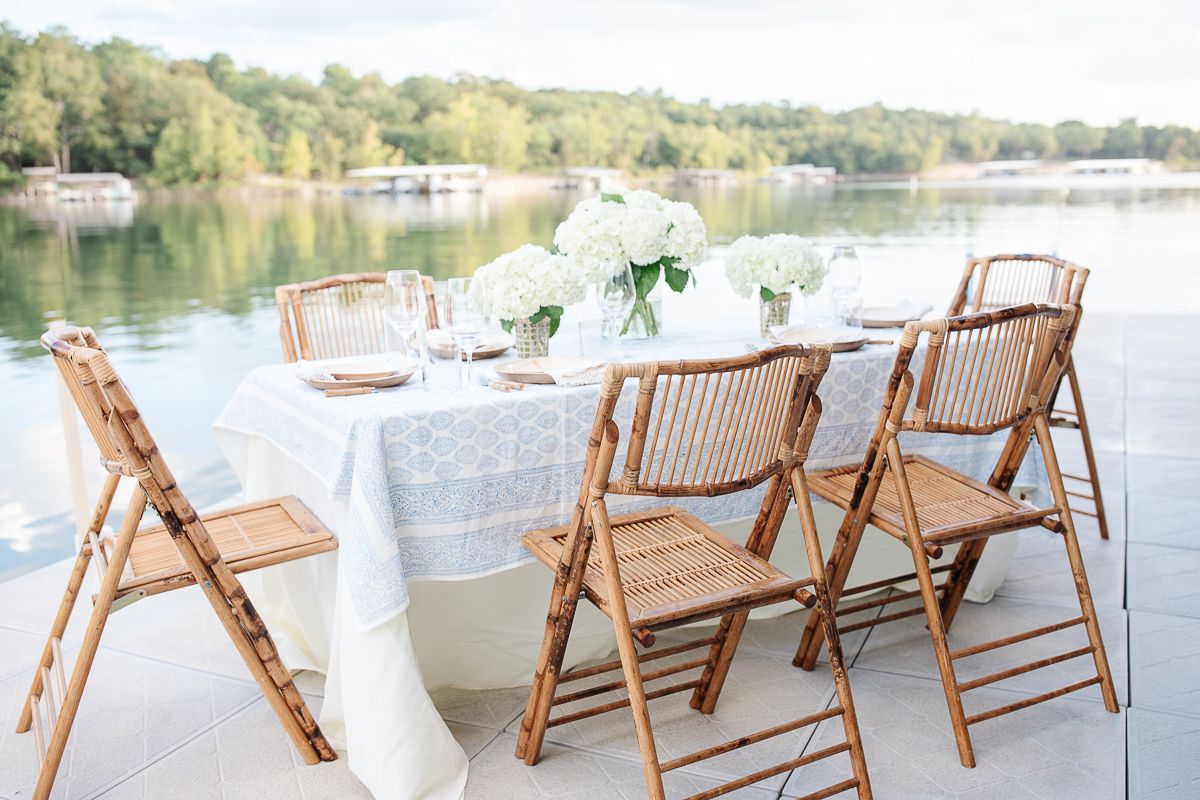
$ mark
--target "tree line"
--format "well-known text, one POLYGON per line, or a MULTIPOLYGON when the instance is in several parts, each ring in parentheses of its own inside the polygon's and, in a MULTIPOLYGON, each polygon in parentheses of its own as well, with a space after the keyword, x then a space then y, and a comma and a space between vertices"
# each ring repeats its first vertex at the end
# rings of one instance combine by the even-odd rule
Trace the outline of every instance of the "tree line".
POLYGON ((216 54, 206 60, 170 60, 158 51, 119 38, 88 45, 59 27, 29 37, 0 22, 0 184, 17 182, 21 166, 52 165, 63 171, 115 171, 164 185, 212 184, 236 181, 256 172, 336 181, 348 168, 386 164, 478 162, 505 169, 547 172, 578 165, 608 166, 639 174, 681 167, 707 167, 762 172, 773 164, 806 163, 834 166, 841 173, 913 173, 946 163, 1022 158, 1151 157, 1181 168, 1200 164, 1200 131, 1182 126, 1141 126, 1132 117, 1108 128, 1068 120, 1052 126, 872 105, 838 113, 783 102, 718 106, 677 101, 659 91, 613 92, 523 89, 507 81, 464 75, 449 80, 421 75, 390 84, 375 72, 356 77, 346 66, 328 65, 318 83, 297 75, 277 75, 256 67, 238 70, 228 55, 216 54))

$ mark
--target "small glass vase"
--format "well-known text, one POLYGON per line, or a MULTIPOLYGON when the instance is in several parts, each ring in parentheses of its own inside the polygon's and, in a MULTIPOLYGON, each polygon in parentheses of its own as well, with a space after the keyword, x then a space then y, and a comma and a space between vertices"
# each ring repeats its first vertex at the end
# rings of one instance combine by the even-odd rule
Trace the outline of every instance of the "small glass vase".
POLYGON ((514 321, 511 331, 518 357, 524 359, 545 357, 549 355, 550 321, 547 317, 533 323, 527 318, 514 321))
POLYGON ((661 283, 653 288, 645 298, 636 298, 634 303, 620 330, 620 335, 625 338, 638 339, 652 338, 661 335, 663 319, 661 283))
POLYGON ((775 295, 771 300, 760 299, 759 309, 760 313, 760 335, 765 338, 769 336, 771 327, 785 326, 789 323, 792 296, 790 292, 783 292, 775 295))

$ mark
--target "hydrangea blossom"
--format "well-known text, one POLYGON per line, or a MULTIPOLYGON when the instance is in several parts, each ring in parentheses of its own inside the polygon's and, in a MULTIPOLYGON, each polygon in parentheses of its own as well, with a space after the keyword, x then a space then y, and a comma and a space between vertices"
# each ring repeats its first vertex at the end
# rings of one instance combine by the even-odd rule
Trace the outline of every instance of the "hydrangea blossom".
POLYGON ((557 228, 554 239, 557 250, 579 264, 593 281, 605 279, 627 264, 638 266, 656 265, 661 261, 680 270, 688 270, 702 258, 707 244, 707 233, 702 218, 690 204, 668 200, 649 190, 631 191, 622 187, 613 187, 597 198, 581 201, 567 218, 557 228))
POLYGON ((764 237, 742 236, 730 246, 726 260, 726 275, 735 292, 744 297, 752 297, 757 286, 773 295, 788 291, 794 285, 804 294, 813 294, 821 287, 826 271, 823 259, 808 239, 791 234, 773 234, 764 237))
POLYGON ((587 277, 577 264, 562 255, 556 255, 537 245, 526 244, 477 269, 471 287, 472 295, 485 313, 502 320, 511 321, 530 318, 546 307, 563 306, 583 300, 587 290, 587 277))

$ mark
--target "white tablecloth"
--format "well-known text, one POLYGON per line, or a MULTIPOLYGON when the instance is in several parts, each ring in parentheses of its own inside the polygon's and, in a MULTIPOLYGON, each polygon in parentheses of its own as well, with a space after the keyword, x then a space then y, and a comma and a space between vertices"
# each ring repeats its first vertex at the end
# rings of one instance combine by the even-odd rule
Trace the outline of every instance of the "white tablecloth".
MULTIPOLYGON (((297 380, 290 364, 257 368, 245 378, 214 427, 248 500, 294 493, 339 537, 338 551, 263 572, 262 609, 281 644, 290 667, 318 669, 328 676, 320 723, 329 737, 348 750, 349 766, 378 798, 458 798, 465 786, 467 761, 425 691, 436 686, 502 687, 527 683, 539 648, 551 577, 519 544, 524 531, 566 522, 578 490, 587 437, 599 387, 528 386, 523 392, 430 392, 415 384, 374 394, 329 399, 297 380)), ((835 356, 820 392, 826 409, 810 454, 810 469, 857 462, 875 424, 896 348, 877 345, 835 356)), ((753 337, 754 317, 725 310, 720 316, 667 317, 667 336, 627 345, 626 360, 743 354, 753 337)), ((918 435, 905 442, 907 451, 919 452, 986 479, 1003 438, 918 435)), ((743 541, 762 494, 750 492, 692 502, 694 512, 743 541)), ((908 551, 879 534, 866 540, 852 582, 867 581, 910 570, 908 551)), ((608 653, 612 646, 611 623, 589 608, 575 624, 566 666, 608 653)), ((970 598, 987 600, 1001 580, 1016 539, 993 544, 972 584, 970 598)), ((792 574, 808 573, 796 520, 789 518, 773 561, 792 574)), ((597 346, 566 323, 551 348, 561 354, 597 346)), ((835 509, 824 505, 817 510, 826 554, 841 517, 835 509)), ((631 401, 617 412, 631 414, 631 401)))

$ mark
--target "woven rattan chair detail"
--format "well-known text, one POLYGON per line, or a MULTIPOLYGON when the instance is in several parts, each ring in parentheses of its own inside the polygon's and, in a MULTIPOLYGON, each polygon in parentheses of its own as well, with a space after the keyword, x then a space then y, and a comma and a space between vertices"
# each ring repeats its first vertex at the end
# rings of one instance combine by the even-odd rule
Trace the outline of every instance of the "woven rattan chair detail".
POLYGON ((336 760, 336 753, 322 734, 280 658, 267 629, 234 574, 335 549, 337 541, 297 499, 289 497, 234 508, 201 518, 196 514, 175 481, 132 398, 90 328, 65 328, 48 332, 42 338, 98 446, 108 475, 86 531, 17 727, 19 734, 33 729, 40 770, 33 796, 36 800, 49 798, 108 616, 121 607, 149 595, 198 583, 305 763, 336 760), (90 564, 94 565, 101 581, 69 681, 61 651, 61 640, 90 564), (101 536, 119 481, 130 477, 136 483, 117 536, 101 536), (157 513, 163 524, 138 530, 148 504, 157 513))
MULTIPOLYGON (((1068 363, 1078 306, 1028 304, 945 319, 908 323, 886 390, 879 422, 861 464, 811 474, 811 490, 846 510, 826 568, 835 617, 918 598, 921 605, 840 627, 841 634, 920 614, 926 615, 962 764, 969 767, 976 763, 967 726, 1099 683, 1107 710, 1119 711, 1071 514, 1048 425, 1047 401, 1068 363), (1082 614, 1065 622, 959 650, 950 650, 946 635, 989 537, 1037 525, 1062 535, 1082 614), (982 435, 1008 430, 1004 450, 986 484, 924 458, 903 455, 898 438, 900 431, 982 435), (1093 656, 1096 676, 1038 696, 968 716, 963 710, 963 692, 1086 654, 1093 656), (961 683, 955 678, 955 660, 1078 625, 1085 627, 1090 646, 961 683), (851 588, 843 587, 868 522, 908 545, 915 572, 851 588), (1033 438, 1040 446, 1054 503, 1038 509, 1007 494, 1033 438), (840 600, 916 578, 920 589, 851 604, 839 604, 840 600), (910 370, 921 339, 927 340, 926 356, 916 378, 910 370), (960 544, 952 564, 930 567, 951 544, 960 544), (935 585, 934 576, 944 573, 946 578, 935 585)), ((824 619, 810 615, 794 663, 812 670, 821 642, 824 619)))
MULTIPOLYGON (((386 272, 338 274, 309 282, 277 286, 275 295, 280 317, 280 338, 286 362, 383 353, 388 350, 385 305, 386 272)), ((433 279, 422 275, 426 301, 426 327, 433 329, 439 326, 433 279)))
MULTIPOLYGON (((948 312, 948 316, 1030 302, 1070 303, 1079 305, 1089 274, 1088 269, 1051 255, 999 255, 969 259, 965 270, 948 312)), ((1086 475, 1063 474, 1073 484, 1069 494, 1073 501, 1072 512, 1096 519, 1101 538, 1109 539, 1109 532, 1092 441, 1075 366, 1073 360, 1068 362, 1063 381, 1056 387, 1049 403, 1051 427, 1073 429, 1079 432, 1085 458, 1086 475), (1056 408, 1061 386, 1064 380, 1071 394, 1071 408, 1056 408)))
POLYGON ((714 710, 750 609, 791 600, 828 609, 822 560, 802 463, 821 413, 816 391, 829 363, 828 347, 789 346, 725 360, 610 365, 606 371, 586 457, 583 483, 570 525, 526 534, 525 545, 556 574, 546 630, 515 754, 531 765, 538 762, 546 729, 630 706, 650 798, 664 799, 663 773, 840 716, 846 741, 695 794, 694 800, 715 797, 838 753, 849 752, 853 774, 810 797, 826 797, 852 788, 864 799, 871 793, 837 630, 830 617, 825 628, 838 701, 823 711, 666 761, 659 761, 647 701, 681 692, 691 692, 691 707, 707 714, 714 710), (711 496, 751 489, 765 482, 766 493, 745 547, 734 543, 696 517, 673 505, 609 517, 606 498, 612 494, 673 498, 711 496), (614 661, 559 674, 580 594, 612 619, 620 657, 614 661), (768 561, 790 502, 789 491, 795 493, 812 576, 795 579, 774 568, 768 561), (657 631, 713 617, 721 619, 714 634, 653 650, 657 631), (635 383, 637 399, 631 423, 620 427, 613 418, 622 392, 635 383), (620 670, 624 678, 557 695, 559 685, 620 670), (641 664, 700 650, 698 656, 643 673, 641 664), (628 696, 580 708, 574 704, 623 689, 628 696), (647 684, 690 671, 698 674, 649 688, 647 684), (624 439, 624 465, 613 475, 613 462, 624 439), (559 706, 577 707, 551 717, 559 706), (648 650, 639 656, 635 641, 648 650))

